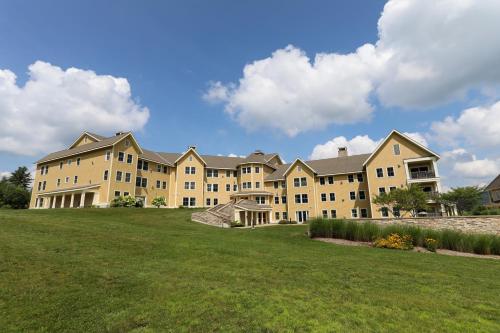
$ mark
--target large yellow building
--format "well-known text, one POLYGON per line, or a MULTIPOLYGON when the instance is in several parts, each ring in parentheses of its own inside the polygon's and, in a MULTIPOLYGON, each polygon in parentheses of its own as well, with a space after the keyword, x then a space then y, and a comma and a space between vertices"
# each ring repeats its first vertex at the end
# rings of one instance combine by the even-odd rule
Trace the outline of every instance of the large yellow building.
MULTIPOLYGON (((150 206, 154 197, 165 196, 168 207, 202 207, 223 209, 229 202, 236 211, 233 219, 248 223, 249 219, 264 223, 276 222, 280 220, 293 220, 300 223, 312 217, 380 218, 389 217, 389 212, 381 210, 372 203, 372 196, 417 182, 428 193, 440 192, 440 181, 437 163, 439 155, 394 129, 372 153, 349 156, 346 148, 339 149, 339 157, 307 161, 298 159, 286 165, 277 153, 267 154, 257 150, 244 158, 202 155, 192 146, 183 153, 154 152, 141 148, 131 132, 119 133, 111 137, 105 137, 85 131, 68 149, 50 154, 37 161, 31 204, 31 208, 109 207, 112 200, 119 196, 133 196, 143 201, 146 207, 150 206)), ((443 206, 431 203, 432 214, 444 214, 443 206)))

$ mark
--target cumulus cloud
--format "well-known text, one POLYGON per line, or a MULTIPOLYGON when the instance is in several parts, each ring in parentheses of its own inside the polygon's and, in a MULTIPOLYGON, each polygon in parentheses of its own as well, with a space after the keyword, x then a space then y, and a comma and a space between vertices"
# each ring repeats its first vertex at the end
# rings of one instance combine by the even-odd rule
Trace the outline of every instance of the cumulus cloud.
POLYGON ((10 177, 11 173, 12 172, 6 172, 6 171, 4 172, 0 171, 0 180, 4 178, 6 178, 10 177))
POLYGON ((319 144, 314 147, 309 159, 318 159, 329 158, 338 156, 338 147, 347 147, 349 155, 354 155, 366 153, 371 153, 383 139, 375 140, 371 139, 367 134, 362 136, 357 136, 349 140, 343 136, 339 136, 332 139, 323 144, 319 144))
POLYGON ((132 99, 130 84, 126 79, 105 75, 99 75, 92 71, 73 68, 63 69, 45 62, 38 61, 29 66, 29 78, 24 86, 19 86, 16 81, 16 75, 8 69, 0 70, 0 147, 0 151, 26 155, 35 155, 60 149, 69 143, 84 130, 106 133, 122 130, 141 130, 149 119, 149 110, 132 99))
POLYGON ((457 118, 451 117, 447 117, 442 121, 434 122, 431 126, 432 136, 435 141, 442 144, 454 146, 464 143, 476 147, 496 148, 500 147, 500 101, 488 107, 475 107, 464 110, 457 118))
POLYGON ((224 103, 226 111, 247 129, 267 128, 276 129, 290 136, 313 129, 320 129, 330 124, 352 123, 369 120, 373 110, 372 95, 384 105, 406 108, 424 108, 441 104, 465 96, 472 88, 491 97, 500 81, 500 43, 495 43, 499 26, 500 2, 493 0, 389 0, 385 6, 378 23, 379 40, 374 44, 365 44, 350 54, 317 54, 312 60, 299 48, 291 46, 277 50, 269 57, 246 65, 238 84, 215 82, 204 95, 205 100, 224 103))
POLYGON ((428 147, 428 143, 425 137, 425 134, 424 134, 417 132, 405 132, 402 134, 404 134, 424 146, 428 147))
POLYGON ((470 161, 464 162, 457 162, 454 166, 453 170, 459 174, 463 177, 472 178, 479 178, 492 177, 497 176, 500 169, 500 161, 496 160, 491 160, 487 159, 474 159, 470 161))

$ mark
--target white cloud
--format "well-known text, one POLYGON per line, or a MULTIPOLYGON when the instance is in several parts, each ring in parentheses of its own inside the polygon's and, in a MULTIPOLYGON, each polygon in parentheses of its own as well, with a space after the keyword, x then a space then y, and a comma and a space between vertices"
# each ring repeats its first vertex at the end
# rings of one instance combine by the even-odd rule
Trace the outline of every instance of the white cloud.
POLYGON ((253 62, 245 66, 242 77, 237 84, 214 83, 204 96, 206 100, 223 102, 226 110, 246 129, 268 128, 277 129, 291 136, 301 132, 324 127, 331 123, 342 124, 368 120, 373 110, 370 100, 371 96, 377 96, 383 105, 407 108, 423 108, 437 105, 463 97, 472 89, 488 96, 498 91, 497 87, 500 82, 500 46, 497 35, 499 28, 500 2, 496 0, 389 0, 385 6, 378 23, 379 40, 373 45, 365 44, 353 53, 345 54, 317 54, 312 61, 300 49, 290 46, 275 51, 271 57, 253 62))
POLYGON ((319 144, 314 147, 309 159, 318 159, 329 158, 338 156, 338 147, 347 147, 349 155, 354 155, 366 153, 371 153, 383 139, 375 140, 371 139, 367 134, 363 136, 357 136, 349 140, 342 136, 336 137, 330 140, 323 144, 319 144))
POLYGON ((233 153, 231 153, 226 156, 231 157, 237 157, 244 158, 247 156, 242 155, 238 155, 233 153))
POLYGON ((24 86, 18 86, 15 74, 9 70, 0 70, 0 135, 0 150, 25 155, 35 155, 61 149, 84 130, 106 133, 122 130, 141 130, 149 119, 149 110, 132 99, 130 85, 126 79, 105 75, 98 75, 93 71, 74 68, 62 69, 45 62, 38 61, 29 66, 29 78, 24 86))
POLYGON ((404 132, 405 135, 416 141, 424 146, 428 147, 428 143, 426 139, 424 134, 416 132, 404 132))
POLYGON ((466 109, 456 118, 448 117, 441 121, 432 123, 431 127, 433 139, 442 144, 455 146, 464 141, 467 144, 476 147, 487 147, 496 148, 500 147, 500 101, 489 107, 478 107, 466 109))
POLYGON ((487 159, 475 159, 475 156, 474 159, 470 161, 464 162, 457 162, 454 166, 453 170, 462 177, 471 178, 484 178, 493 177, 497 176, 500 171, 500 161, 491 160, 487 159))
POLYGON ((0 170, 0 180, 4 178, 4 177, 6 178, 10 177, 11 173, 12 172, 1 172, 0 170))

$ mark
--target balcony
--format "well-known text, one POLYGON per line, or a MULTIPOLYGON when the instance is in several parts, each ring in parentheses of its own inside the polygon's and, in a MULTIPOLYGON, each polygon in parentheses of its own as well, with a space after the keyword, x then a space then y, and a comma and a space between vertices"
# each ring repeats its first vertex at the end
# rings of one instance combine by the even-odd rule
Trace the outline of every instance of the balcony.
POLYGON ((429 179, 436 178, 435 172, 433 171, 413 171, 411 172, 410 173, 410 179, 415 180, 425 179, 429 179))

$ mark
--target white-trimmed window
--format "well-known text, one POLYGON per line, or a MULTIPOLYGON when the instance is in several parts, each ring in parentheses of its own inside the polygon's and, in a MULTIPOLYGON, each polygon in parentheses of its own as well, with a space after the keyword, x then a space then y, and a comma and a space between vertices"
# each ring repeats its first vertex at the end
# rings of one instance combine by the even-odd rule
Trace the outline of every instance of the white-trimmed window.
POLYGON ((38 191, 40 191, 41 190, 42 182, 39 182, 38 185, 38 191))
POLYGON ((121 193, 120 191, 115 191, 114 194, 115 197, 120 197, 121 193))
POLYGON ((156 170, 157 172, 161 172, 162 170, 162 166, 159 164, 156 165, 156 170))
POLYGON ((218 170, 216 169, 207 169, 206 172, 207 177, 210 178, 217 178, 218 176, 218 170))
POLYGON ((354 191, 350 191, 350 200, 356 200, 356 192, 354 191))
POLYGON ((105 153, 105 161, 109 161, 111 157, 111 151, 109 150, 108 149, 105 153))
POLYGON ((335 193, 329 193, 330 201, 335 201, 336 200, 335 193))
POLYGON ((146 188, 147 186, 147 182, 148 182, 147 178, 137 177, 136 178, 136 187, 141 187, 146 188))
POLYGON ((387 167, 387 173, 388 177, 394 177, 395 174, 394 169, 393 167, 387 167))
POLYGON ((383 173, 383 168, 377 168, 376 170, 376 174, 377 178, 382 178, 384 176, 383 173))
POLYGON ((109 176, 109 170, 104 170, 103 179, 105 181, 107 181, 109 176))
POLYGON ((275 220, 278 221, 280 220, 280 213, 279 212, 275 212, 275 220))
POLYGON ((330 214, 331 218, 336 218, 337 216, 337 211, 334 209, 330 211, 330 214))
POLYGON ((61 179, 59 178, 58 177, 56 184, 57 187, 60 187, 61 183, 61 179))
POLYGON ((127 164, 132 164, 133 162, 133 155, 131 154, 127 154, 127 164))
POLYGON ((348 181, 349 183, 353 183, 354 181, 354 175, 353 174, 349 174, 348 177, 348 181))
POLYGON ((333 176, 329 176, 328 179, 328 184, 334 184, 334 177, 333 176))
POLYGON ((257 204, 265 204, 265 197, 263 196, 257 196, 256 199, 257 204))
POLYGON ((214 198, 213 200, 214 206, 217 206, 218 204, 218 198, 214 198))
POLYGON ((325 185, 325 177, 320 177, 319 180, 320 185, 325 185))
POLYGON ((368 217, 368 213, 366 208, 361 208, 360 213, 362 218, 366 218, 368 217))
POLYGON ((125 173, 125 181, 126 183, 130 183, 131 181, 131 173, 125 173))
POLYGON ((255 169, 255 173, 260 173, 260 167, 256 166, 255 169))
POLYGON ((389 216, 388 209, 387 207, 382 207, 380 211, 381 211, 382 218, 383 217, 387 217, 389 216))
POLYGON ((210 198, 206 198, 206 205, 209 206, 211 205, 211 199, 210 198))
POLYGON ((283 195, 281 198, 281 200, 282 204, 286 204, 287 203, 287 199, 286 195, 283 195))
POLYGON ((396 186, 390 186, 389 189, 390 192, 396 190, 396 186))
POLYGON ((231 177, 231 171, 230 170, 226 170, 226 176, 227 178, 231 177))
POLYGON ((212 184, 207 184, 207 192, 211 192, 212 190, 212 184))
POLYGON ((125 153, 123 152, 118 152, 118 161, 120 162, 124 162, 125 157, 125 153))
POLYGON ((287 220, 288 219, 288 215, 287 212, 283 212, 282 214, 283 220, 287 220))
POLYGON ((231 185, 230 184, 226 184, 226 192, 230 192, 231 190, 231 185))
POLYGON ((79 156, 76 160, 77 167, 78 166, 80 166, 81 160, 81 159, 79 156))
POLYGON ((65 183, 69 183, 70 176, 69 178, 68 175, 65 179, 65 183))
POLYGON ((358 173, 357 175, 357 179, 359 183, 360 183, 364 182, 364 178, 362 173, 358 173))
POLYGON ((325 219, 329 218, 328 217, 328 211, 326 210, 322 210, 322 217, 325 219))
POLYGON ((366 199, 366 195, 364 190, 360 190, 358 194, 358 198, 361 200, 365 200, 366 199))
POLYGON ((300 187, 300 178, 294 178, 294 187, 300 187))
POLYGON ((62 160, 59 164, 59 168, 62 169, 63 167, 64 162, 63 164, 62 160))
POLYGON ((126 197, 130 195, 130 193, 128 192, 123 192, 123 196, 126 197))
POLYGON ((213 184, 212 188, 213 190, 213 192, 218 192, 218 184, 213 184))
POLYGON ((78 176, 74 176, 74 184, 77 184, 78 182, 78 176))
POLYGON ((123 175, 122 171, 117 171, 116 176, 116 181, 121 182, 122 180, 122 173, 123 175))
POLYGON ((399 144, 395 144, 394 143, 393 148, 394 155, 400 155, 400 146, 399 144))
POLYGON ((286 188, 286 181, 282 181, 281 183, 281 187, 284 188, 286 188))
POLYGON ((42 190, 45 191, 46 187, 46 181, 43 181, 42 186, 42 190))
POLYGON ((274 198, 274 202, 275 204, 279 204, 279 200, 280 201, 278 196, 275 196, 274 198))
POLYGON ((196 186, 195 187, 195 182, 190 182, 190 189, 193 190, 194 190, 196 186))
POLYGON ((161 182, 162 181, 158 180, 156 182, 156 188, 159 189, 161 188, 161 182))
POLYGON ((277 181, 276 180, 273 184, 275 189, 278 189, 279 185, 277 181))
POLYGON ((306 194, 296 194, 295 197, 295 203, 299 203, 300 205, 300 203, 305 204, 303 203, 308 203, 308 195, 306 194))
POLYGON ((71 165, 72 161, 72 159, 68 159, 67 161, 67 165, 71 165))
POLYGON ((358 212, 357 208, 353 208, 355 209, 351 209, 351 217, 354 218, 358 218, 358 212))
POLYGON ((301 182, 301 186, 303 187, 307 186, 307 181, 306 177, 302 177, 300 180, 301 182))
POLYGON ((321 201, 326 202, 327 200, 327 198, 326 193, 321 193, 321 201))
POLYGON ((256 182, 255 184, 255 188, 257 189, 260 188, 260 182, 256 182))
POLYGON ((168 182, 164 181, 162 183, 162 189, 164 189, 164 191, 167 187, 167 183, 168 182))
POLYGON ((238 186, 239 185, 235 184, 233 186, 233 191, 236 192, 238 191, 238 186))
POLYGON ((380 187, 378 188, 379 194, 386 193, 386 191, 385 187, 380 187))

